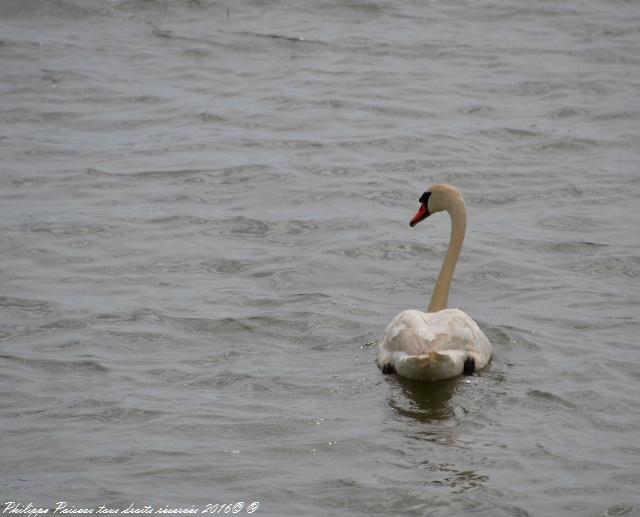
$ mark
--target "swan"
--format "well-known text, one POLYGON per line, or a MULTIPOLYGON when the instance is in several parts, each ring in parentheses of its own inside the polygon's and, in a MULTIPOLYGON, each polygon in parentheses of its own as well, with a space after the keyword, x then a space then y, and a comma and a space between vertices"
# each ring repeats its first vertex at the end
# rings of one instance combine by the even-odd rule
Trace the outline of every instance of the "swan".
POLYGON ((377 363, 384 374, 396 373, 404 378, 433 381, 454 377, 463 373, 469 375, 485 366, 491 358, 492 345, 473 319, 461 310, 447 307, 448 295, 454 271, 462 246, 466 228, 466 210, 462 194, 456 187, 446 184, 437 184, 431 186, 419 199, 420 207, 410 222, 411 228, 436 212, 447 211, 451 219, 451 234, 448 249, 435 286, 427 312, 416 310, 406 310, 398 314, 387 327, 377 355, 377 363))

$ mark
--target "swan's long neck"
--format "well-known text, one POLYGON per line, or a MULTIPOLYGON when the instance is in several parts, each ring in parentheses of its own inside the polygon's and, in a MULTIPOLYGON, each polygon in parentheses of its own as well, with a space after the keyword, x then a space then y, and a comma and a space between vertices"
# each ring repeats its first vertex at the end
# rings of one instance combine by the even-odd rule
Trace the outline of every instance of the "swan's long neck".
POLYGON ((447 308, 448 296, 453 275, 461 250, 465 234, 466 226, 466 211, 464 203, 461 198, 456 200, 448 210, 451 220, 451 234, 448 249, 437 280, 427 312, 436 312, 447 308))

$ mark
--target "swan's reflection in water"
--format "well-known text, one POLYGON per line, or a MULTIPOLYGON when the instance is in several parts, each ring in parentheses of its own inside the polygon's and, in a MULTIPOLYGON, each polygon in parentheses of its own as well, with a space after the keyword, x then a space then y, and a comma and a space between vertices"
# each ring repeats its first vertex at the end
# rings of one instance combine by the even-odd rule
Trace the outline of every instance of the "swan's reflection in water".
POLYGON ((396 376, 395 380, 400 387, 402 396, 389 399, 390 406, 399 414, 413 419, 420 422, 427 422, 447 420, 454 417, 454 408, 451 400, 461 379, 456 378, 433 382, 416 381, 396 376))
POLYGON ((395 376, 389 380, 395 384, 394 394, 388 401, 389 405, 399 416, 411 418, 417 425, 408 426, 404 423, 404 435, 407 439, 403 448, 417 472, 421 472, 421 484, 436 487, 445 487, 453 493, 460 494, 470 490, 476 490, 486 486, 490 476, 482 472, 482 466, 476 465, 467 457, 464 446, 460 443, 458 427, 465 413, 461 405, 465 382, 463 377, 434 382, 414 381, 395 376))

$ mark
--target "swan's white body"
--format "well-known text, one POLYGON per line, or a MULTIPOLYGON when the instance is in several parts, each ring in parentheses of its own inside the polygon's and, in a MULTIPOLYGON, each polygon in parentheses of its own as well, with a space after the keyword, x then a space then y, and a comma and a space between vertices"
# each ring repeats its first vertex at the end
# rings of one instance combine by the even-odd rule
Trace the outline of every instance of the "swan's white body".
POLYGON ((466 227, 466 212, 462 195, 455 187, 448 185, 435 185, 421 197, 422 206, 412 221, 411 226, 437 211, 448 210, 452 221, 452 231, 448 250, 434 290, 428 312, 406 310, 397 315, 388 326, 378 351, 377 362, 385 373, 396 373, 407 378, 432 381, 450 378, 482 368, 489 362, 492 352, 491 344, 474 320, 461 310, 447 308, 448 292, 462 244, 466 227))
POLYGON ((465 360, 470 356, 474 358, 476 369, 481 369, 489 362, 492 350, 490 342, 472 318, 459 309, 446 309, 436 312, 424 312, 417 310, 406 310, 397 315, 388 326, 380 347, 377 361, 380 366, 390 364, 399 375, 407 378, 423 380, 439 380, 453 377, 463 374, 465 360))

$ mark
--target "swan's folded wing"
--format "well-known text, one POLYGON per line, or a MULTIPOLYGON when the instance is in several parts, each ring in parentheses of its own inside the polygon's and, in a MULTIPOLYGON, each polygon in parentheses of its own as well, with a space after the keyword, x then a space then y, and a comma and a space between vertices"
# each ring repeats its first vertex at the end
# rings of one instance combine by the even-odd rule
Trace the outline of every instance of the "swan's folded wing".
POLYGON ((433 313, 426 313, 416 310, 407 310, 398 314, 387 327, 380 348, 390 352, 403 351, 410 355, 422 355, 434 350, 446 348, 446 343, 450 340, 445 326, 440 325, 435 327, 432 325, 433 313))
POLYGON ((433 314, 433 316, 430 321, 433 332, 439 336, 445 333, 448 337, 448 341, 440 341, 433 346, 433 350, 442 351, 450 349, 457 350, 465 350, 474 356, 476 363, 476 368, 481 369, 489 362, 492 352, 492 347, 488 339, 473 319, 461 310, 457 309, 447 309, 433 314))

